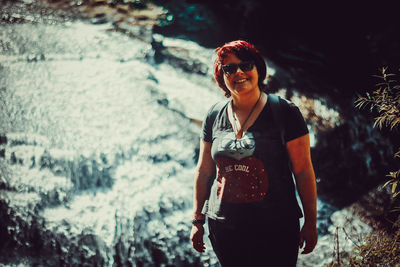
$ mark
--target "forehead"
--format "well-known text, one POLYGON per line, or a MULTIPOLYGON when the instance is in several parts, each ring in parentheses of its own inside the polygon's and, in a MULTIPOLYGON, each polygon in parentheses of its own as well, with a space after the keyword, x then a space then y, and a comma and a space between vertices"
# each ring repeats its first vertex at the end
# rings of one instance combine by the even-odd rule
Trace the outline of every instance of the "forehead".
POLYGON ((235 54, 231 53, 228 53, 222 60, 222 64, 225 65, 232 63, 238 63, 242 62, 242 60, 238 58, 235 54))

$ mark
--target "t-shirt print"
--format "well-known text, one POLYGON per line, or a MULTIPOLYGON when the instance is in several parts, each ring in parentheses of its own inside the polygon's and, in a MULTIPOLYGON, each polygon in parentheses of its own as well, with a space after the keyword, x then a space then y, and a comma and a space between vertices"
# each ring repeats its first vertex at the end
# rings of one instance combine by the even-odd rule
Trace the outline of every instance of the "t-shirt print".
POLYGON ((252 133, 246 132, 241 139, 236 139, 233 132, 229 132, 217 139, 217 150, 214 155, 218 171, 217 182, 217 193, 222 202, 241 203, 247 203, 259 201, 265 198, 268 190, 268 175, 261 160, 257 159, 253 154, 255 149, 255 142, 252 133))

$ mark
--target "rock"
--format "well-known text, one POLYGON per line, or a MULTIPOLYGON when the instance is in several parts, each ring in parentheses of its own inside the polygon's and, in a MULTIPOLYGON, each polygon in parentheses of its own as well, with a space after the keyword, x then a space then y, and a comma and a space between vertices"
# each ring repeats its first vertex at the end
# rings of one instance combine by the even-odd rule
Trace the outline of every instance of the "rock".
POLYGON ((393 151, 393 147, 392 143, 389 139, 382 136, 381 132, 371 126, 366 126, 369 122, 363 117, 358 114, 332 130, 318 133, 317 138, 317 144, 312 150, 312 155, 315 171, 318 178, 318 189, 321 199, 338 207, 343 207, 350 204, 385 180, 385 176, 394 164, 393 151))
POLYGON ((55 176, 49 171, 40 171, 37 169, 30 169, 24 166, 15 165, 8 168, 6 174, 7 182, 6 189, 12 191, 24 193, 33 192, 37 193, 42 199, 41 205, 45 206, 52 205, 58 205, 66 202, 73 189, 73 184, 68 178, 55 176))
POLYGON ((26 145, 41 146, 45 147, 49 146, 49 142, 48 139, 42 136, 36 134, 28 133, 6 133, 8 134, 4 135, 3 139, 9 146, 26 145))
POLYGON ((168 62, 170 64, 190 73, 195 73, 204 75, 208 74, 208 66, 205 65, 201 62, 195 59, 191 59, 188 55, 187 50, 177 47, 168 47, 166 50, 162 51, 162 53, 168 62))
POLYGON ((167 36, 179 37, 197 42, 202 45, 214 48, 221 44, 223 40, 227 40, 225 37, 230 28, 219 23, 226 20, 226 14, 215 14, 214 9, 221 5, 216 2, 214 8, 207 8, 203 3, 188 2, 176 0, 172 0, 168 1, 156 1, 154 2, 164 7, 168 12, 154 28, 154 32, 167 36), (223 17, 225 19, 219 19, 223 17))
POLYGON ((205 75, 209 74, 209 69, 207 65, 195 58, 191 57, 189 50, 182 47, 172 46, 165 46, 161 38, 157 35, 153 35, 151 43, 154 51, 154 55, 155 63, 160 63, 164 61, 168 62, 171 65, 178 68, 190 73, 194 73, 198 74, 205 75))
POLYGON ((383 230, 389 233, 393 232, 393 222, 397 220, 398 213, 394 212, 394 210, 400 207, 400 198, 393 198, 391 191, 391 187, 389 186, 384 187, 381 185, 362 196, 359 200, 352 204, 347 208, 352 213, 357 215, 375 231, 383 230))
POLYGON ((354 214, 352 208, 345 208, 332 214, 331 218, 332 224, 328 229, 328 234, 319 237, 317 245, 312 253, 305 255, 299 255, 298 263, 297 266, 307 267, 326 266, 335 261, 335 253, 339 252, 341 258, 347 259, 349 255, 352 255, 354 247, 360 244, 362 240, 372 232, 372 227, 367 224, 363 219, 356 214, 354 214), (340 247, 336 247, 338 243, 340 247))
POLYGON ((14 164, 23 166, 27 168, 34 169, 39 171, 48 170, 55 176, 66 177, 73 183, 76 189, 81 190, 96 187, 111 187, 113 183, 112 172, 115 167, 115 157, 111 159, 110 156, 103 153, 98 154, 78 155, 74 152, 62 149, 48 148, 40 144, 48 145, 48 141, 45 138, 35 135, 7 134, 8 145, 2 147, 6 163, 14 164))
POLYGON ((114 27, 115 26, 117 30, 121 31, 128 35, 150 43, 150 42, 152 38, 152 28, 150 25, 146 27, 142 25, 135 20, 131 21, 133 22, 126 21, 118 22, 114 23, 114 27))
POLYGON ((108 19, 105 13, 98 13, 100 14, 96 14, 93 18, 90 18, 90 22, 93 24, 103 24, 108 22, 108 19))
POLYGON ((128 1, 128 3, 131 9, 145 9, 147 7, 146 2, 139 0, 132 0, 128 1))
POLYGON ((128 5, 118 4, 117 3, 116 8, 117 10, 122 13, 127 14, 129 11, 129 7, 128 5))
POLYGON ((92 3, 91 4, 95 6, 96 5, 102 5, 107 4, 107 1, 103 0, 93 0, 91 1, 92 3))
POLYGON ((393 231, 392 223, 395 215, 392 211, 394 207, 399 207, 400 203, 400 199, 393 199, 389 188, 383 188, 380 185, 364 195, 357 201, 332 214, 331 218, 332 224, 329 228, 328 234, 319 238, 317 246, 312 254, 306 255, 300 255, 299 258, 298 266, 310 267, 319 266, 327 266, 336 260, 338 250, 342 260, 346 260, 354 254, 353 248, 362 245, 366 237, 375 232, 382 234, 387 234, 393 231))
POLYGON ((1 134, 3 135, 0 135, 0 145, 7 144, 8 140, 7 141, 7 136, 5 134, 1 134))
POLYGON ((41 197, 36 193, 25 193, 11 192, 0 190, 0 237, 2 241, 0 244, 0 251, 7 250, 7 254, 12 255, 18 250, 23 251, 27 251, 34 248, 33 251, 42 247, 42 240, 39 234, 43 222, 36 215, 40 208, 41 197))

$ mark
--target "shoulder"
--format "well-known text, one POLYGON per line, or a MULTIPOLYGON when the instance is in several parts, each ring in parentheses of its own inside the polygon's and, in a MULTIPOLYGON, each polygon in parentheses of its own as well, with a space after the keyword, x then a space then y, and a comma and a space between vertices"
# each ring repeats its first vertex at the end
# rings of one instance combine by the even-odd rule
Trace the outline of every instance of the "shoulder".
POLYGON ((224 108, 230 101, 231 100, 226 99, 224 100, 222 100, 214 104, 213 106, 215 110, 220 110, 224 108))
POLYGON ((295 104, 288 100, 280 96, 272 94, 268 94, 268 99, 269 97, 268 103, 269 101, 270 105, 274 105, 278 107, 276 108, 279 108, 279 111, 285 111, 283 112, 289 111, 294 109, 298 109, 298 108, 295 104))
POLYGON ((300 111, 298 106, 292 102, 282 97, 279 97, 279 104, 284 112, 287 113, 291 113, 295 112, 296 113, 300 111))
POLYGON ((207 113, 207 118, 213 117, 217 116, 220 111, 230 102, 227 100, 224 100, 217 102, 210 107, 207 113))
POLYGON ((285 98, 279 96, 279 104, 286 108, 290 108, 291 107, 296 106, 294 103, 285 98))
POLYGON ((222 101, 220 101, 212 105, 209 109, 203 121, 203 126, 210 127, 213 125, 216 119, 221 113, 225 106, 226 107, 229 102, 230 101, 224 100, 222 101))
POLYGON ((308 133, 308 128, 303 116, 298 106, 292 102, 284 98, 279 98, 280 109, 282 113, 282 123, 284 124, 285 132, 285 141, 287 142, 297 138, 304 135, 308 133))
POLYGON ((202 126, 202 130, 201 137, 204 141, 208 142, 212 142, 213 128, 218 115, 220 114, 223 107, 227 105, 227 101, 219 101, 211 106, 208 111, 203 121, 202 126))

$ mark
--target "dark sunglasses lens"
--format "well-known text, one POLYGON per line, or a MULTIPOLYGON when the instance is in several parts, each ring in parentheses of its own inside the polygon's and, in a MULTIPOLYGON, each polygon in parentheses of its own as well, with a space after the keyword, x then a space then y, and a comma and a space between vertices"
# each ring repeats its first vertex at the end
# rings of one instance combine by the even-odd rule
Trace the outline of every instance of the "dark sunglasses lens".
POLYGON ((237 64, 227 64, 229 65, 224 65, 222 66, 222 70, 227 74, 231 74, 236 73, 238 66, 237 64))
POLYGON ((222 66, 222 70, 227 74, 232 74, 236 73, 238 68, 245 72, 252 70, 254 66, 254 63, 250 61, 246 62, 243 62, 238 64, 232 63, 233 64, 224 65, 222 66))
POLYGON ((245 72, 248 71, 252 70, 254 65, 254 63, 252 62, 243 62, 239 64, 240 69, 245 72))

